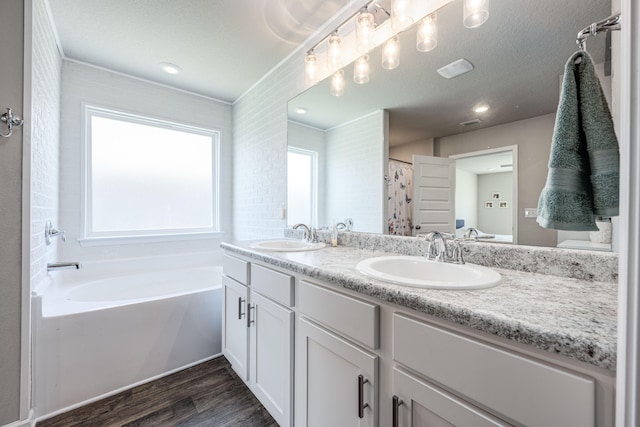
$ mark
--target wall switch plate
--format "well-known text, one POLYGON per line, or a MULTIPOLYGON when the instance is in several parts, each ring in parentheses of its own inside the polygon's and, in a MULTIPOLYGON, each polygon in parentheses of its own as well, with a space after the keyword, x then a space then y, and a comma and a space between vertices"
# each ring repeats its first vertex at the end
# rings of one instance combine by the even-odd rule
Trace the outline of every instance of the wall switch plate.
POLYGON ((537 216, 537 208, 525 208, 524 214, 525 218, 536 218, 537 216))

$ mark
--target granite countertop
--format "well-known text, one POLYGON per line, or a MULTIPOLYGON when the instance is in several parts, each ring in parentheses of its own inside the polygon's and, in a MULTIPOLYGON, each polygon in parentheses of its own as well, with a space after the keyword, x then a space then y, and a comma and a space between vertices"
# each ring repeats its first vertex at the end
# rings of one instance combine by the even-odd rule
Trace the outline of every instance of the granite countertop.
POLYGON ((491 334, 588 363, 609 370, 616 370, 617 283, 592 281, 498 268, 493 268, 502 275, 502 283, 496 287, 478 290, 441 290, 423 289, 391 284, 366 277, 355 271, 358 261, 371 257, 394 254, 343 246, 305 252, 274 252, 249 249, 250 241, 221 244, 225 250, 333 284, 375 298, 491 334))

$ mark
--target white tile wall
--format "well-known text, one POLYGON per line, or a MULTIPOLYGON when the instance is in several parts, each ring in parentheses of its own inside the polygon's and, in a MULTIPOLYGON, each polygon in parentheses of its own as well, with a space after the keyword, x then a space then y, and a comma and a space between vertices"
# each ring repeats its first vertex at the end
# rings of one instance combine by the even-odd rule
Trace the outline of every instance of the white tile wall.
POLYGON ((218 251, 220 240, 229 240, 231 225, 231 180, 232 108, 229 104, 97 68, 64 60, 62 75, 61 157, 60 200, 60 226, 67 231, 67 243, 61 246, 61 256, 67 260, 82 261, 195 253, 218 251), (81 235, 81 209, 82 195, 81 180, 83 144, 82 137, 82 102, 91 104, 219 130, 221 134, 220 151, 221 177, 220 181, 221 227, 224 234, 219 238, 184 241, 144 243, 84 247, 79 244, 78 239, 81 235))
POLYGON ((46 263, 55 261, 58 255, 59 242, 57 238, 50 246, 46 246, 44 238, 45 221, 50 218, 55 226, 58 222, 59 152, 60 96, 62 59, 56 45, 54 34, 44 2, 36 0, 33 4, 32 92, 31 130, 32 134, 31 146, 31 254, 30 259, 31 280, 32 286, 37 286, 46 276, 46 263))
POLYGON ((352 218, 354 222, 354 231, 382 233, 385 227, 386 208, 385 192, 386 184, 384 180, 385 163, 387 155, 385 148, 385 111, 378 111, 344 125, 326 131, 326 163, 331 172, 326 175, 326 192, 325 217, 330 221, 342 221, 346 218, 352 218))
MULTIPOLYGON (((233 113, 234 121, 233 168, 233 191, 234 239, 241 240, 263 238, 281 237, 287 221, 278 219, 279 209, 286 201, 287 101, 304 91, 303 61, 305 52, 317 39, 313 40, 275 68, 249 91, 234 103, 233 113)), ((362 6, 351 0, 345 7, 341 15, 324 27, 329 28, 338 24, 362 6)), ((328 34, 329 30, 323 34, 318 34, 316 39, 328 34)))

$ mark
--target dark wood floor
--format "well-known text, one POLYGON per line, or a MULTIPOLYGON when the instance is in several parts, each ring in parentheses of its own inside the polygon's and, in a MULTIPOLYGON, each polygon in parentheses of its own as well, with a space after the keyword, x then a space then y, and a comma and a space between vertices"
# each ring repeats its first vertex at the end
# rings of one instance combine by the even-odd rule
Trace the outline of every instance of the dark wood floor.
POLYGON ((267 427, 278 425, 234 372, 225 357, 219 357, 146 384, 138 386, 115 395, 37 423, 37 427, 102 426, 176 426, 193 427, 217 426, 267 427))

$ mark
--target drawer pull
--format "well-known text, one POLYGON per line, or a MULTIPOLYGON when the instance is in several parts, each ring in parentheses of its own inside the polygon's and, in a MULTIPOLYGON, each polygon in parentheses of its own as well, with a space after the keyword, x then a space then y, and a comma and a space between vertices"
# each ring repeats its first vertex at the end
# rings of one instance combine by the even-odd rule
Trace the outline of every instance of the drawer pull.
POLYGON ((364 418, 364 409, 370 406, 368 403, 364 403, 364 384, 368 383, 369 381, 365 379, 361 373, 358 377, 358 415, 360 419, 364 418))
POLYGON ((392 396, 392 427, 398 427, 399 423, 398 422, 398 410, 400 406, 404 404, 404 402, 403 401, 399 399, 397 395, 392 396))
POLYGON ((238 297, 238 320, 241 320, 242 318, 245 314, 246 313, 242 312, 242 305, 245 301, 246 300, 241 297, 238 297))
POLYGON ((253 321, 251 318, 251 310, 254 310, 255 308, 255 303, 253 306, 249 304, 248 306, 247 315, 247 327, 250 327, 252 323, 255 323, 255 318, 253 321))

